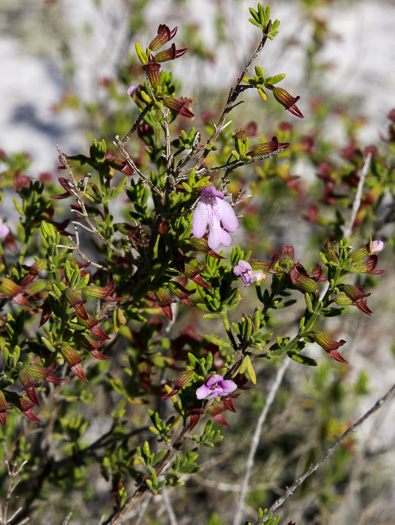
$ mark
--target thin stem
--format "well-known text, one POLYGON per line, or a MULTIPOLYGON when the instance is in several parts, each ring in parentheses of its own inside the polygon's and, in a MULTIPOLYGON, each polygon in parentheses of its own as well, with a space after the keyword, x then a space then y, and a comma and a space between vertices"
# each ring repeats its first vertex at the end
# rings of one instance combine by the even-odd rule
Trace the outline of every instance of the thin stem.
MULTIPOLYGON (((122 509, 111 516, 103 525, 119 525, 126 518, 128 514, 143 496, 144 497, 148 490, 147 485, 143 482, 136 490, 132 497, 128 500, 122 509)), ((189 429, 189 425, 185 424, 180 433, 168 450, 163 458, 155 468, 155 472, 157 477, 164 472, 183 443, 185 435, 189 429)))
POLYGON ((358 212, 360 207, 363 191, 363 186, 369 170, 371 162, 372 154, 368 153, 363 166, 355 197, 353 204, 350 220, 348 226, 344 228, 343 233, 344 237, 347 238, 351 236, 354 223, 358 212))
MULTIPOLYGON (((19 474, 24 466, 28 461, 21 462, 23 463, 18 467, 16 460, 11 468, 8 462, 9 461, 5 461, 7 467, 9 478, 10 478, 6 498, 4 508, 1 514, 1 523, 5 525, 8 523, 8 509, 12 494, 19 482, 19 480, 14 484, 15 479, 19 474)), ((14 516, 20 512, 19 508, 17 512, 14 516)))
POLYGON ((347 438, 371 416, 383 406, 395 393, 395 383, 383 397, 378 400, 373 407, 369 410, 346 431, 335 443, 324 452, 316 462, 311 465, 309 469, 296 479, 294 482, 260 519, 256 521, 254 525, 262 525, 267 518, 272 513, 286 501, 305 480, 308 477, 312 474, 330 457, 334 454, 334 453, 347 438))
POLYGON ((233 334, 228 318, 226 309, 221 314, 221 318, 223 322, 224 327, 230 341, 234 350, 237 351, 238 349, 238 345, 233 334))
POLYGON ((5 256, 4 257, 3 247, 0 240, 0 261, 4 266, 5 274, 9 274, 9 271, 7 262, 5 256))
POLYGON ((169 524, 172 525, 178 525, 178 523, 169 497, 168 490, 166 486, 164 486, 162 490, 163 501, 169 520, 169 524))
POLYGON ((163 199, 163 193, 143 174, 137 167, 124 147, 123 142, 119 138, 119 134, 115 138, 114 144, 118 149, 130 167, 138 176, 150 189, 156 193, 163 199))
POLYGON ((143 110, 132 127, 124 137, 121 142, 123 146, 127 141, 128 141, 131 135, 135 132, 147 113, 152 109, 153 105, 153 103, 149 103, 143 110))
POLYGON ((71 184, 71 189, 78 203, 81 207, 81 211, 78 212, 78 215, 84 218, 89 227, 88 228, 81 224, 79 224, 92 233, 96 236, 106 245, 117 254, 122 254, 121 250, 119 250, 101 234, 95 220, 90 218, 85 205, 84 198, 85 188, 82 193, 79 185, 76 180, 66 157, 61 150, 59 145, 57 145, 57 149, 61 160, 63 164, 67 169, 71 184))
MULTIPOLYGON (((265 30, 266 31, 253 54, 247 62, 238 78, 234 87, 230 89, 230 90, 226 104, 218 123, 215 128, 215 130, 207 142, 207 144, 214 143, 223 129, 224 122, 228 114, 233 109, 233 105, 239 95, 243 91, 241 83, 250 69, 252 63, 257 57, 266 43, 272 24, 270 20, 265 30)), ((203 154, 200 158, 195 167, 196 171, 200 168, 209 154, 209 150, 205 150, 203 154)))
POLYGON ((262 428, 266 420, 267 415, 273 403, 280 386, 286 370, 291 362, 287 357, 278 370, 273 384, 271 387, 267 396, 265 404, 259 417, 251 444, 247 461, 245 474, 241 486, 241 488, 237 504, 237 509, 233 524, 234 525, 240 525, 243 515, 244 504, 252 469, 262 430, 262 428))
POLYGON ((18 260, 19 264, 22 264, 28 247, 28 243, 30 236, 30 229, 28 228, 29 229, 25 229, 25 236, 22 248, 21 249, 20 255, 18 260))
POLYGON ((246 166, 252 164, 258 163, 273 157, 285 151, 285 148, 281 148, 264 155, 258 156, 253 158, 248 161, 237 160, 225 165, 218 166, 211 168, 205 168, 197 172, 197 175, 200 177, 206 176, 211 173, 216 172, 223 170, 230 172, 238 168, 246 166))

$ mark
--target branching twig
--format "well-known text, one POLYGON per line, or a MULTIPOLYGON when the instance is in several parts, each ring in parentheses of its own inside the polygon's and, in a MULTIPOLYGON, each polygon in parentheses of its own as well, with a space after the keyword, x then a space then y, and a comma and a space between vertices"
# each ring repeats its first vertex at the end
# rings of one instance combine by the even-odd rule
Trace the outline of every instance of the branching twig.
MULTIPOLYGON (((181 170, 195 154, 199 146, 200 138, 200 132, 196 131, 193 142, 192 147, 184 156, 179 162, 177 165, 177 175, 181 170)), ((178 179, 177 182, 179 182, 178 179)))
POLYGON ((65 248, 71 250, 75 250, 80 256, 80 257, 88 263, 105 271, 109 270, 103 266, 99 264, 94 262, 85 255, 82 251, 80 247, 79 237, 79 233, 77 227, 77 225, 84 226, 79 223, 74 221, 72 221, 73 224, 75 229, 76 235, 76 241, 73 240, 71 236, 68 236, 71 246, 61 245, 57 245, 58 248, 65 248))
POLYGON ((118 149, 130 167, 147 186, 158 195, 163 199, 163 194, 144 174, 139 170, 127 151, 124 146, 122 140, 121 142, 118 134, 115 138, 114 144, 118 149))
POLYGON ((343 229, 343 234, 345 238, 349 238, 351 236, 354 223, 360 206, 363 192, 363 186, 369 170, 372 156, 371 153, 368 153, 363 166, 355 197, 353 204, 350 220, 348 226, 343 229))
MULTIPOLYGON (((28 461, 23 461, 19 467, 17 466, 17 462, 15 461, 11 469, 9 462, 5 461, 7 467, 8 473, 10 479, 3 511, 0 506, 0 512, 1 524, 5 525, 9 522, 8 517, 8 511, 9 505, 13 491, 15 490, 20 480, 15 482, 15 479, 19 474, 27 462, 28 461)), ((19 513, 21 509, 18 509, 12 517, 11 519, 15 517, 19 513)))
POLYGON ((242 518, 245 498, 247 491, 252 468, 254 463, 255 455, 258 447, 262 429, 266 419, 269 410, 274 401, 276 395, 280 386, 286 370, 291 361, 286 357, 281 366, 278 370, 273 384, 270 389, 263 409, 259 417, 254 434, 252 439, 246 466, 246 469, 238 500, 236 514, 232 525, 240 525, 242 518))
POLYGON ((323 464, 325 460, 332 456, 334 453, 347 438, 366 420, 382 407, 395 393, 395 383, 383 397, 378 400, 373 407, 369 410, 345 432, 343 434, 335 443, 324 452, 316 462, 311 465, 309 469, 296 479, 292 486, 287 489, 283 494, 269 509, 262 518, 256 521, 254 525, 262 525, 269 515, 272 513, 286 501, 305 480, 308 477, 316 471, 323 464))
MULTIPOLYGON (((84 185, 83 191, 81 191, 80 186, 77 182, 72 171, 69 163, 65 155, 61 150, 59 145, 57 145, 57 148, 61 161, 68 171, 70 182, 70 189, 72 192, 81 208, 81 211, 78 211, 79 216, 81 216, 85 220, 89 227, 90 228, 84 227, 89 231, 97 237, 112 250, 118 254, 123 253, 118 249, 101 234, 95 220, 90 218, 85 206, 84 198, 84 194, 86 189, 87 180, 85 180, 84 185)), ((83 226, 82 224, 79 225, 83 226)))
POLYGON ((171 146, 171 142, 169 126, 168 119, 168 111, 161 107, 161 112, 164 124, 165 138, 166 148, 167 176, 173 188, 175 187, 175 183, 172 165, 171 146))
MULTIPOLYGON (((250 69, 252 63, 257 57, 263 48, 266 42, 271 29, 272 24, 270 20, 266 28, 266 34, 263 34, 262 38, 257 48, 244 67, 239 77, 236 82, 235 86, 231 88, 228 97, 226 104, 218 123, 215 127, 215 130, 207 142, 207 144, 215 142, 223 129, 224 123, 229 112, 233 109, 233 105, 240 93, 244 90, 241 83, 250 69)), ((196 171, 200 168, 209 154, 209 150, 206 149, 195 166, 196 171)))
MULTIPOLYGON (((120 525, 135 505, 147 492, 148 488, 146 484, 142 483, 136 490, 132 497, 128 500, 122 509, 111 516, 103 525, 120 525)), ((164 472, 183 443, 185 435, 189 429, 189 425, 185 424, 180 433, 168 450, 163 458, 155 468, 155 473, 157 477, 164 472)))
POLYGON ((258 163, 273 157, 283 152, 286 148, 280 148, 272 152, 261 156, 255 157, 248 161, 237 160, 225 165, 218 166, 211 168, 204 168, 198 171, 197 174, 200 177, 206 176, 211 173, 223 170, 227 170, 228 173, 238 168, 246 166, 252 164, 258 163))

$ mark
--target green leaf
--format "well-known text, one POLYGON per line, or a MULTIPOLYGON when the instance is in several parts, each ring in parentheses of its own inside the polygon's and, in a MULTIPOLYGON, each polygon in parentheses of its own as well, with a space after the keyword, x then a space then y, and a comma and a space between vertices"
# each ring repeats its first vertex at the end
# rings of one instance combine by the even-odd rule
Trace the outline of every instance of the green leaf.
POLYGON ((14 205, 19 214, 24 217, 26 216, 23 210, 20 205, 16 199, 16 198, 13 199, 14 205))
POLYGON ((309 366, 317 366, 317 362, 313 359, 312 358, 289 351, 287 354, 291 359, 301 364, 309 366))
POLYGON ((247 373, 251 380, 254 385, 256 384, 256 375, 254 369, 250 360, 249 361, 247 364, 246 369, 247 373))
POLYGON ((280 74, 272 77, 268 77, 266 78, 266 82, 270 84, 275 84, 279 82, 285 78, 286 76, 286 74, 280 74))

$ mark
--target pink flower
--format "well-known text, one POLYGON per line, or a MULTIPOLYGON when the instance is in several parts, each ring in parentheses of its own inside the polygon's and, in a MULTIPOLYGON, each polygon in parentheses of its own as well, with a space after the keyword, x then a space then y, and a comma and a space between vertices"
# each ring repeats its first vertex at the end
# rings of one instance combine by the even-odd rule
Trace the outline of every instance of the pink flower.
POLYGON ((196 390, 196 395, 198 400, 205 399, 211 400, 220 397, 226 396, 231 393, 237 389, 237 385, 231 380, 224 380, 222 376, 218 374, 214 374, 208 379, 207 383, 202 386, 196 390))
POLYGON ((218 190, 212 185, 201 190, 201 198, 193 214, 192 227, 192 232, 196 238, 200 238, 204 236, 208 225, 210 230, 208 241, 208 245, 212 250, 217 250, 221 244, 228 247, 232 241, 232 237, 228 232, 234 233, 239 228, 239 222, 231 205, 225 201, 223 192, 218 190))
POLYGON ((3 238, 7 236, 10 230, 9 229, 7 225, 3 223, 3 221, 0 217, 0 238, 3 238))
POLYGON ((371 255, 374 254, 380 253, 384 248, 385 247, 385 243, 383 241, 379 240, 374 240, 376 241, 371 241, 371 243, 369 243, 369 252, 371 255))
POLYGON ((128 87, 127 91, 127 95, 129 96, 132 96, 135 91, 141 86, 138 85, 132 84, 128 87))
POLYGON ((235 267, 233 271, 235 275, 241 277, 243 281, 245 286, 249 286, 256 281, 258 282, 265 281, 266 277, 262 270, 253 270, 251 264, 241 259, 235 267))

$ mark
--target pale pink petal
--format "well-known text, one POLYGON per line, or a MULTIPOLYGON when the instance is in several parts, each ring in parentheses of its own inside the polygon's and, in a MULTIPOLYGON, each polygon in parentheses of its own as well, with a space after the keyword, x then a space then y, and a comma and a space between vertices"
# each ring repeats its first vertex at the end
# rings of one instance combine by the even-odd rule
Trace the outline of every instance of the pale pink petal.
POLYGON ((379 253, 384 249, 385 245, 386 244, 382 241, 380 240, 376 240, 371 243, 371 249, 370 253, 373 254, 379 253))
POLYGON ((220 213, 223 227, 228 231, 232 233, 236 231, 239 226, 239 222, 233 209, 231 205, 225 200, 217 199, 217 206, 220 213))
POLYGON ((192 231, 193 235, 197 238, 201 238, 205 233, 207 228, 208 220, 207 206, 204 202, 200 201, 197 206, 193 214, 192 225, 192 231))
POLYGON ((214 374, 208 379, 207 384, 209 386, 211 386, 218 382, 223 380, 223 378, 221 375, 217 374, 214 374))
POLYGON ((240 260, 236 266, 235 267, 233 271, 236 276, 240 276, 245 272, 249 270, 252 270, 252 267, 250 263, 243 260, 240 260))
POLYGON ((225 198, 224 197, 224 193, 221 191, 216 189, 214 185, 210 185, 202 189, 201 193, 201 196, 214 197, 221 199, 225 198))
POLYGON ((4 224, 2 219, 0 219, 0 238, 3 238, 7 236, 10 230, 6 224, 4 224))
POLYGON ((232 238, 229 233, 224 230, 218 225, 213 225, 213 223, 210 227, 210 233, 208 239, 208 245, 212 250, 217 250, 221 244, 225 246, 229 246, 232 242, 232 238))
POLYGON ((201 400, 202 399, 206 398, 208 395, 212 393, 212 390, 208 387, 205 385, 203 385, 197 389, 196 392, 197 399, 201 400))
POLYGON ((223 380, 219 382, 219 386, 222 388, 223 392, 222 396, 223 395, 227 395, 237 389, 237 385, 231 380, 223 380))

